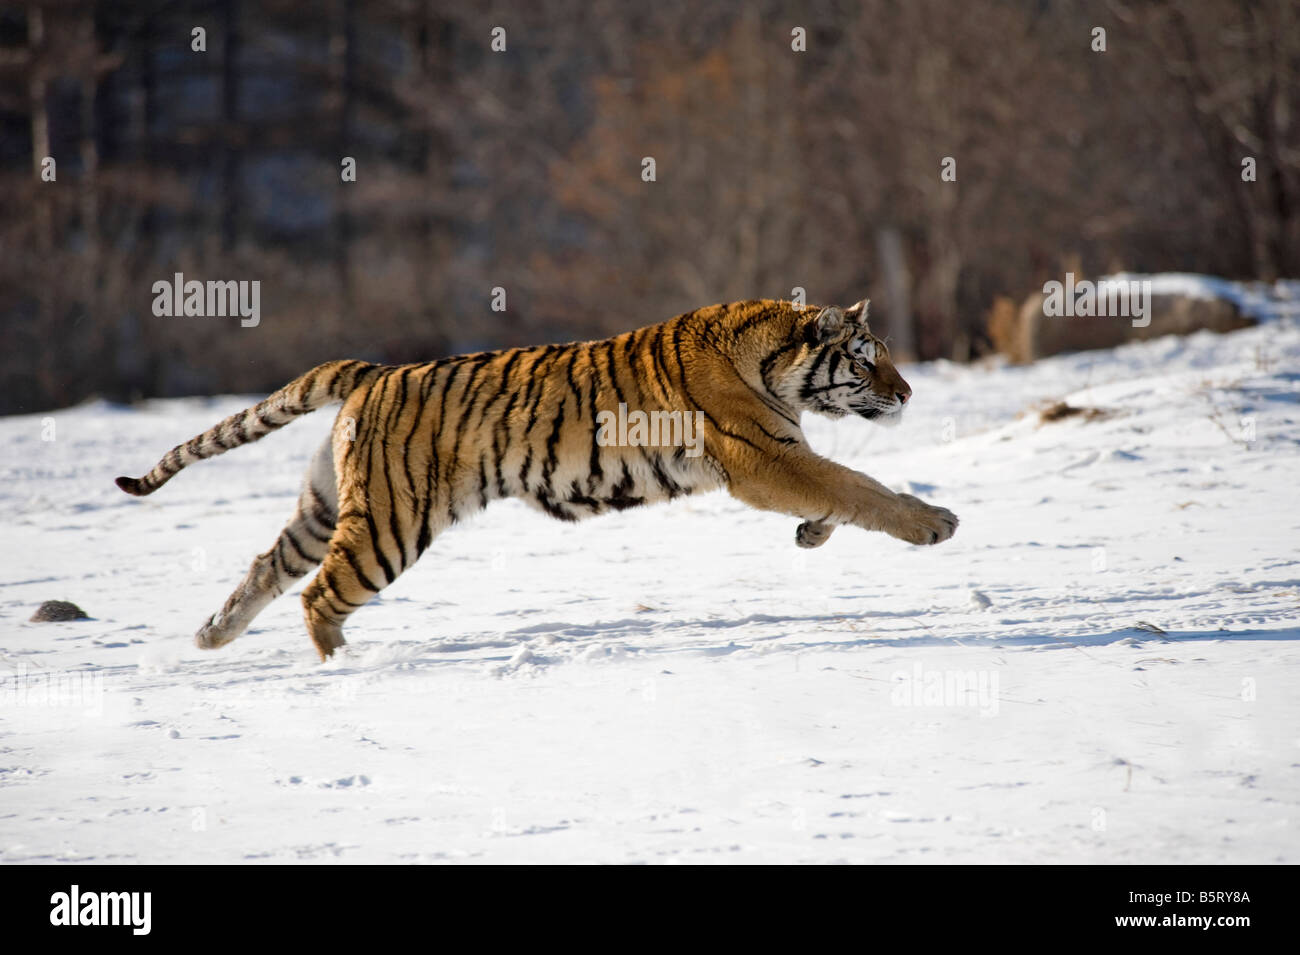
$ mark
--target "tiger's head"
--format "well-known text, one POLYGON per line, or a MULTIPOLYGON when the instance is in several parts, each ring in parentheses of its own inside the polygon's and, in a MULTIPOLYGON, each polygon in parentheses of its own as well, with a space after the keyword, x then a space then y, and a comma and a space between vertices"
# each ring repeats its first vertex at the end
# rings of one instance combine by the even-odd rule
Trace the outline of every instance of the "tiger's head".
POLYGON ((826 307, 804 321, 800 328, 804 345, 785 376, 788 397, 803 409, 835 418, 853 414, 887 426, 898 425, 912 389, 898 372, 884 343, 872 334, 867 323, 868 300, 864 300, 846 309, 835 306, 826 307))

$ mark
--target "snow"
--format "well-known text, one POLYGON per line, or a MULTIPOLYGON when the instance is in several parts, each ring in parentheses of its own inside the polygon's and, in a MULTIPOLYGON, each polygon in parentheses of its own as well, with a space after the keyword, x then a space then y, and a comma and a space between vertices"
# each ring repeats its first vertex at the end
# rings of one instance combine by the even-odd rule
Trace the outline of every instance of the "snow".
POLYGON ((900 428, 805 418, 814 447, 891 485, 952 508, 963 521, 952 541, 923 549, 844 527, 817 551, 794 547, 795 519, 751 511, 721 493, 565 526, 510 501, 438 539, 420 563, 348 622, 349 647, 322 666, 305 634, 295 587, 227 649, 201 652, 190 641, 291 513, 301 473, 331 419, 322 411, 256 444, 192 467, 146 500, 121 494, 112 478, 145 471, 168 449, 256 397, 154 401, 134 410, 97 402, 51 414, 0 418, 0 862, 956 862, 1255 863, 1300 861, 1300 560, 1296 491, 1300 442, 1300 323, 1283 309, 1268 324, 1221 337, 1206 333, 1048 359, 1031 366, 927 364, 903 369, 915 396, 900 428), (61 623, 26 622, 44 599, 71 599, 93 619, 61 623), (1042 423, 1037 410, 1059 400, 1104 412, 1042 423))

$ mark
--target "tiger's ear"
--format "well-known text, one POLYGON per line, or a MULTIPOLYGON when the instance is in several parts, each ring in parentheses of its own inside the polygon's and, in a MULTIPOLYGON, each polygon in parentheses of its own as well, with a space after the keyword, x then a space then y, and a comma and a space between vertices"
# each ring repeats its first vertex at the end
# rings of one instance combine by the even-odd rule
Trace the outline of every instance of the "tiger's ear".
POLYGON ((845 312, 846 318, 856 325, 869 330, 867 320, 869 303, 869 299, 863 299, 848 308, 845 312))
POLYGON ((829 306, 822 309, 814 321, 809 324, 809 336, 810 341, 817 343, 825 342, 839 335, 845 327, 845 314, 838 306, 829 306))

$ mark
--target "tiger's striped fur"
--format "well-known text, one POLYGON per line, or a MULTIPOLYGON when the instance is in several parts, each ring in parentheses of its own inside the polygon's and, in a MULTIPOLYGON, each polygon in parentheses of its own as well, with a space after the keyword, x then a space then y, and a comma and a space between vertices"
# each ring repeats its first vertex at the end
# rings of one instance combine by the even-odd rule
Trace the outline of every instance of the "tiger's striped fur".
POLYGON ((867 303, 818 310, 766 299, 713 306, 603 341, 516 348, 396 367, 341 360, 317 367, 252 407, 169 452, 145 477, 117 481, 128 494, 149 495, 187 465, 256 439, 327 403, 343 402, 331 435, 310 466, 296 512, 271 549, 255 559, 244 581, 195 637, 200 647, 218 647, 236 638, 264 606, 319 563, 320 569, 302 593, 307 628, 322 660, 343 644, 342 625, 351 614, 413 564, 442 531, 499 498, 520 497, 554 517, 568 521, 722 487, 753 507, 800 517, 795 543, 819 547, 838 524, 850 524, 921 545, 949 539, 958 524, 952 512, 899 493, 812 452, 800 428, 801 413, 854 414, 883 423, 896 422, 911 392, 867 323, 867 303), (701 412, 703 453, 694 458, 656 433, 642 446, 618 446, 597 440, 599 415, 621 406, 648 412, 701 412))

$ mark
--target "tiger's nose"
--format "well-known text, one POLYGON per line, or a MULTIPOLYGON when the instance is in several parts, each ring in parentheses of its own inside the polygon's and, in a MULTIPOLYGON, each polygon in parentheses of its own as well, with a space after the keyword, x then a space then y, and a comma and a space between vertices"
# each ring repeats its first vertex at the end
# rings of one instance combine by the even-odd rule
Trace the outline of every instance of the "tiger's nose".
POLYGON ((905 404, 909 398, 911 394, 910 388, 906 388, 906 390, 897 392, 896 396, 900 404, 901 405, 905 404))

